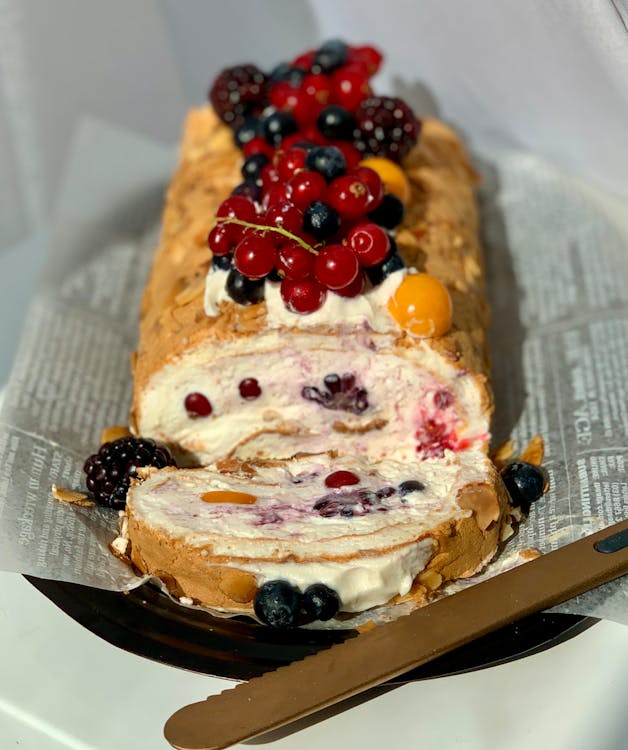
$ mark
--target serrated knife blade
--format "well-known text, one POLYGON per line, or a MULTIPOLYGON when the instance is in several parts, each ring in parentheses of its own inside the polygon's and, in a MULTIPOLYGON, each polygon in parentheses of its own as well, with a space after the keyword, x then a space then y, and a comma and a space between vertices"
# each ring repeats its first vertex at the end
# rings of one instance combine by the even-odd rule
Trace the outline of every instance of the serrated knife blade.
POLYGON ((398 676, 470 641, 537 611, 553 606, 628 572, 628 519, 617 524, 441 600, 390 623, 384 624, 353 638, 201 701, 185 706, 170 717, 163 730, 167 741, 178 750, 220 750, 288 724, 398 676))

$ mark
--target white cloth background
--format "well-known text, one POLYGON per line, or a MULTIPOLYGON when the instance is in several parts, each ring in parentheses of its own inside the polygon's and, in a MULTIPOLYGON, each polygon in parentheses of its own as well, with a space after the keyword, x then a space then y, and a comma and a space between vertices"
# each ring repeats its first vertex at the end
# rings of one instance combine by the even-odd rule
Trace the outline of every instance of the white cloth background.
POLYGON ((386 66, 377 83, 379 91, 401 90, 421 112, 436 111, 460 127, 473 146, 501 143, 527 148, 623 196, 628 197, 628 0, 363 0, 254 0, 227 3, 220 0, 53 0, 0 0, 0 252, 43 225, 51 212, 69 145, 81 117, 97 116, 168 143, 176 141, 185 107, 204 98, 210 77, 223 65, 250 60, 266 67, 332 35, 357 42, 372 41, 386 51, 386 66))

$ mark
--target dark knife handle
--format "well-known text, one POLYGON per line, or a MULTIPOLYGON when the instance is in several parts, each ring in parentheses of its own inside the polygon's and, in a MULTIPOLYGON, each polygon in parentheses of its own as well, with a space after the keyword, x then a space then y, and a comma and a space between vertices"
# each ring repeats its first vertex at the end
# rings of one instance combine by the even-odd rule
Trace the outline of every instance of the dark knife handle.
POLYGON ((165 738, 177 750, 219 750, 292 722, 404 673, 474 639, 535 612, 558 604, 628 572, 628 519, 620 523, 438 601, 426 607, 339 644, 204 700, 184 707, 171 716, 164 728, 165 738))

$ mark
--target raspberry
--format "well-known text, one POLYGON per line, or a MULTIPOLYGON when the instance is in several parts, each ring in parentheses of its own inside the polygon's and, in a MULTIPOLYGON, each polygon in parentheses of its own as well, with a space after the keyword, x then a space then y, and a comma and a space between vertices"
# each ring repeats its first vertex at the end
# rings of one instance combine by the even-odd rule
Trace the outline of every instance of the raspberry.
POLYGON ((400 161, 412 148, 416 143, 419 135, 420 125, 413 112, 402 99, 390 97, 371 97, 361 102, 355 113, 357 125, 355 132, 355 144, 362 153, 385 157, 395 161, 400 161))
POLYGON ((212 85, 209 94, 209 99, 219 117, 230 126, 236 128, 243 124, 247 116, 259 113, 267 104, 265 88, 266 84, 266 75, 258 68, 250 63, 225 69, 217 76, 212 85))
POLYGON ((96 454, 91 455, 84 464, 84 471, 86 475, 86 484, 89 491, 93 493, 95 501, 99 504, 110 508, 123 509, 126 503, 126 497, 131 477, 137 477, 137 468, 147 466, 161 468, 174 465, 174 461, 168 450, 149 439, 129 437, 124 437, 102 445, 96 454))

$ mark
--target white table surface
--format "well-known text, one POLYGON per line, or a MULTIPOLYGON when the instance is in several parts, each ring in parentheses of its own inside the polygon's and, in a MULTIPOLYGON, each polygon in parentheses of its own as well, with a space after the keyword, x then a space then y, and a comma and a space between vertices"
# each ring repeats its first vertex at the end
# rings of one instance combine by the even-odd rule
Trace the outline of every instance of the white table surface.
MULTIPOLYGON (((271 744, 278 750, 314 750, 358 747, 362 750, 417 748, 424 750, 627 750, 628 738, 628 627, 603 621, 573 639, 537 655, 473 673, 407 684, 271 744)), ((229 682, 152 662, 108 644, 72 620, 16 573, 0 573, 3 595, 0 606, 0 748, 26 750, 156 750, 169 748, 162 735, 163 722, 178 708, 229 687, 229 682)))

